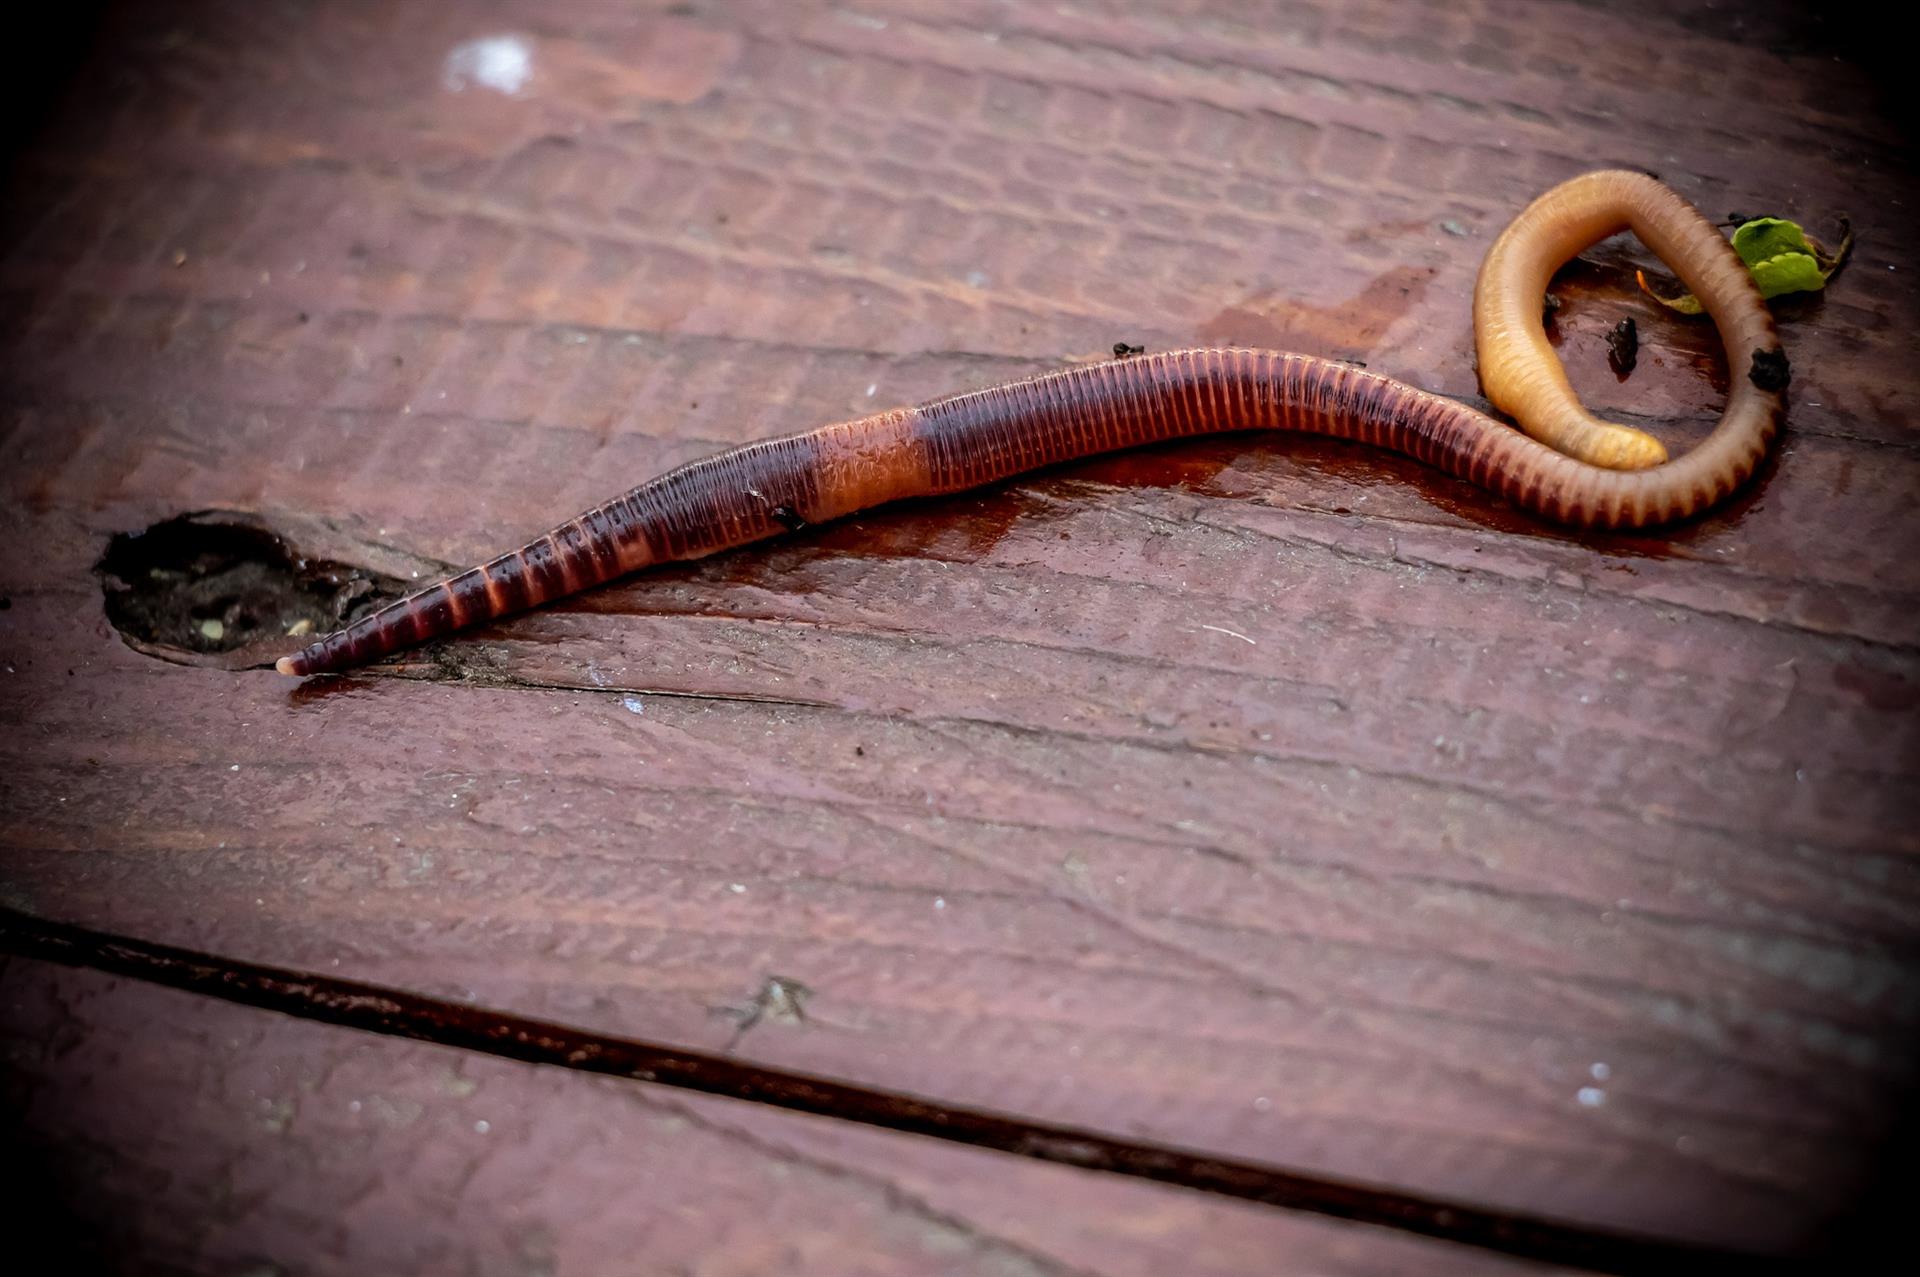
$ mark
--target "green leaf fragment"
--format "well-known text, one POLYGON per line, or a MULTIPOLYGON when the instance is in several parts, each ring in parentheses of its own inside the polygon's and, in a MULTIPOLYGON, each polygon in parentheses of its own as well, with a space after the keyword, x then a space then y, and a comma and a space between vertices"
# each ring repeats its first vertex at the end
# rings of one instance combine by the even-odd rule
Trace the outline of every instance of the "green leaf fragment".
MULTIPOLYGON (((1795 223, 1783 218, 1763 217, 1746 221, 1733 232, 1732 245, 1751 272, 1763 297, 1770 298, 1796 292, 1821 290, 1850 252, 1853 237, 1848 227, 1838 251, 1830 256, 1795 223)), ((1637 274, 1641 288, 1650 297, 1680 314, 1697 315, 1703 312, 1702 304, 1691 293, 1670 297, 1654 292, 1643 271, 1637 274)))
POLYGON ((1764 217, 1748 221, 1739 226, 1732 235, 1732 244, 1736 252, 1750 266, 1790 253, 1812 256, 1813 252, 1801 228, 1794 222, 1780 218, 1764 217))
POLYGON ((1768 298, 1799 291, 1817 291, 1823 288, 1830 272, 1822 271, 1810 253, 1789 252, 1748 264, 1763 297, 1768 298))
POLYGON ((1650 298, 1678 313, 1692 316, 1701 314, 1705 311, 1702 303, 1690 293, 1683 293, 1673 297, 1663 296, 1655 291, 1649 283, 1644 271, 1636 271, 1636 277, 1641 288, 1650 298))

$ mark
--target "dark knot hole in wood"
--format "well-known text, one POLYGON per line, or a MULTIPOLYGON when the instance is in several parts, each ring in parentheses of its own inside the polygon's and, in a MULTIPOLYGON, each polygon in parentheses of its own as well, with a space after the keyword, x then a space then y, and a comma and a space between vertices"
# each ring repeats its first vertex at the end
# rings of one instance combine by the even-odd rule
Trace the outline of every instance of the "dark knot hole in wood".
POLYGON ((169 661, 237 670, 264 666, 310 634, 325 634, 405 592, 412 582, 362 566, 302 553, 288 537, 255 514, 237 511, 196 511, 160 521, 142 531, 113 535, 97 567, 107 619, 135 650, 169 661))

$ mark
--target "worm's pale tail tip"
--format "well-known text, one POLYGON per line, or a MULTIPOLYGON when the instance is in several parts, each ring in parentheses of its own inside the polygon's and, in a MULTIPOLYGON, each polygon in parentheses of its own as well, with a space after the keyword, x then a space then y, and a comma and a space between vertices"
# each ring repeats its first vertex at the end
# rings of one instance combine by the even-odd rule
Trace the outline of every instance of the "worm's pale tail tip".
POLYGON ((283 657, 276 661, 275 668, 279 673, 284 675, 298 677, 300 672, 293 657, 283 657))

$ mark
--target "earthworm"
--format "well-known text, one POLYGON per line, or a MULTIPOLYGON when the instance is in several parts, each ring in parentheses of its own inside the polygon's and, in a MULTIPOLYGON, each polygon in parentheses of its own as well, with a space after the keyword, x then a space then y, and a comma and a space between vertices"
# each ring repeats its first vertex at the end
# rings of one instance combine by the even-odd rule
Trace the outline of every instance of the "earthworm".
POLYGON ((345 670, 423 641, 553 600, 653 564, 696 558, 898 499, 956 492, 1070 459, 1184 436, 1241 429, 1293 429, 1387 446, 1482 486, 1535 515, 1582 527, 1640 527, 1693 515, 1726 497, 1753 473, 1779 424, 1788 369, 1768 311, 1745 266, 1717 230, 1678 194, 1646 174, 1605 170, 1575 178, 1541 195, 1496 239, 1479 272, 1472 311, 1481 382, 1492 404, 1512 415, 1526 434, 1464 404, 1331 359, 1265 350, 1217 348, 1134 354, 749 444, 679 467, 571 520, 523 547, 398 600, 276 663, 280 672, 296 676, 345 670), (1732 386, 1722 418, 1707 440, 1677 460, 1641 431, 1595 419, 1582 408, 1543 332, 1542 303, 1551 274, 1577 251, 1629 228, 1679 275, 1712 316, 1728 352, 1732 386))

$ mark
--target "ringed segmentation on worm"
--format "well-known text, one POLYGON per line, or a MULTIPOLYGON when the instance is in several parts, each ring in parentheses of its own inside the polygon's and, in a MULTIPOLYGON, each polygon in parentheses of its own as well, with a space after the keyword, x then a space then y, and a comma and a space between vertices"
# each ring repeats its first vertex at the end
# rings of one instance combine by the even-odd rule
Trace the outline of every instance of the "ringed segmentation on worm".
POLYGON ((1643 173, 1603 170, 1570 180, 1533 201, 1494 242, 1478 275, 1472 310, 1480 376, 1487 394, 1525 433, 1459 402, 1326 358, 1262 350, 1211 347, 1122 357, 737 447, 654 478, 517 549, 380 609, 277 663, 279 672, 299 676, 343 670, 464 627, 533 607, 653 564, 696 558, 897 499, 960 491, 1068 459, 1185 436, 1242 429, 1297 430, 1365 441, 1398 450, 1486 488, 1531 513, 1580 527, 1641 527, 1690 516, 1725 498, 1753 474, 1782 418, 1787 367, 1768 311, 1747 269, 1721 234, 1680 195, 1643 173), (1661 257, 1703 303, 1727 347, 1732 386, 1721 420, 1707 440, 1676 460, 1644 432, 1595 418, 1582 407, 1542 330, 1542 304, 1551 275, 1579 250, 1628 228, 1661 257))

